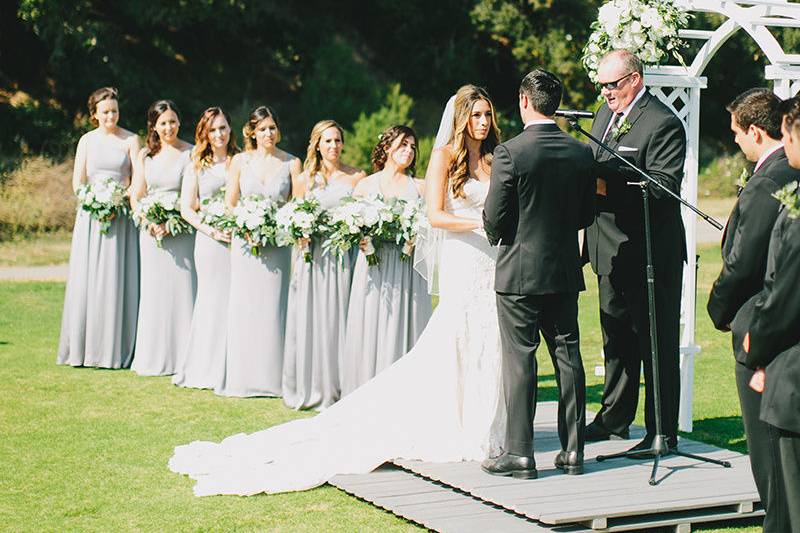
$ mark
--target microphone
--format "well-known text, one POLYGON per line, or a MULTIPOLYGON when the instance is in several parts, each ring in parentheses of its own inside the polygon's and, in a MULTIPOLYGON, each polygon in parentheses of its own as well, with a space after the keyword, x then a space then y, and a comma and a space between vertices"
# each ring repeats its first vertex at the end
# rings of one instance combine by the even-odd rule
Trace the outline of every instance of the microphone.
POLYGON ((555 116, 564 117, 571 120, 586 119, 594 119, 594 113, 589 111, 577 110, 558 110, 555 112, 555 116))

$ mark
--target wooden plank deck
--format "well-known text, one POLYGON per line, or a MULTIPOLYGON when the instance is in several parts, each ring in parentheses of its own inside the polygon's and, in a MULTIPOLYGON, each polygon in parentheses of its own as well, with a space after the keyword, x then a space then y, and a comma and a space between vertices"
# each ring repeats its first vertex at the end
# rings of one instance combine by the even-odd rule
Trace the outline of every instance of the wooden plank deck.
POLYGON ((663 457, 657 476, 659 484, 652 488, 647 482, 653 461, 622 459, 595 462, 594 457, 628 449, 643 433, 640 427, 635 430, 630 441, 609 441, 587 444, 585 474, 581 476, 566 476, 553 466, 553 459, 560 448, 555 427, 556 409, 555 401, 539 404, 535 429, 539 480, 521 480, 493 476, 483 473, 478 462, 438 463, 398 460, 393 463, 399 468, 386 466, 366 475, 337 476, 331 484, 402 517, 438 531, 587 531, 591 530, 616 531, 644 530, 673 525, 677 531, 689 531, 692 523, 750 517, 763 515, 746 456, 687 439, 680 439, 680 450, 732 462, 731 469, 678 456, 663 457))
POLYGON ((547 526, 455 490, 451 487, 430 481, 391 464, 387 464, 367 475, 340 475, 331 480, 332 485, 352 495, 369 502, 396 515, 435 531, 458 533, 500 531, 507 533, 586 533, 592 530, 579 525, 557 526, 547 526))

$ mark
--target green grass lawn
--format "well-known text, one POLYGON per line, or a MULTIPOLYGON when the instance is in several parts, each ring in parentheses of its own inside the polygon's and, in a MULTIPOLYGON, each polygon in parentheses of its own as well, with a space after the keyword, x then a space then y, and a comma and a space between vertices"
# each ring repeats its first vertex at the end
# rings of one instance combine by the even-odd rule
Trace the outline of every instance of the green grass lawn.
MULTIPOLYGON (((61 283, 0 283, 0 436, 0 530, 15 531, 399 531, 420 530, 413 525, 327 486, 301 493, 268 496, 195 498, 191 493, 192 480, 171 473, 165 466, 175 445, 198 439, 218 440, 236 432, 250 432, 308 414, 289 410, 277 399, 237 399, 217 397, 209 391, 186 390, 172 386, 168 378, 142 378, 128 371, 97 370, 55 366, 55 357, 64 287, 61 283)), ((714 332, 704 310, 709 287, 719 268, 718 248, 702 249, 698 296, 698 339, 703 351, 696 361, 695 430, 690 437, 739 451, 746 451, 734 382, 728 336, 714 332)), ((589 408, 596 411, 602 390, 602 378, 594 376, 594 366, 602 363, 596 305, 596 284, 587 276, 590 288, 581 298, 582 346, 587 373, 589 408)), ((555 384, 548 356, 541 354, 542 400, 555 399, 555 384)), ((760 531, 755 522, 706 526, 707 531, 760 531)))
POLYGON ((71 232, 65 231, 46 233, 18 238, 0 242, 0 267, 16 267, 39 266, 66 263, 69 259, 71 240, 71 232))

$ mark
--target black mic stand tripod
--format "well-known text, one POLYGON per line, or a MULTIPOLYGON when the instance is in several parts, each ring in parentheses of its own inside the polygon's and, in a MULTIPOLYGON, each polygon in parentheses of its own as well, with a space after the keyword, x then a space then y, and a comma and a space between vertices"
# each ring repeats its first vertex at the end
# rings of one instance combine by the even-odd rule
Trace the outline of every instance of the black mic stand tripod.
POLYGON ((577 116, 566 116, 571 128, 587 137, 637 173, 642 179, 636 182, 627 182, 628 185, 640 187, 643 202, 646 257, 647 262, 646 267, 648 306, 653 382, 656 433, 650 449, 640 450, 630 450, 614 454, 597 456, 596 461, 601 462, 608 459, 621 458, 638 458, 653 457, 653 465, 648 484, 653 486, 658 483, 655 478, 661 457, 670 454, 681 456, 699 461, 716 464, 728 468, 732 467, 729 462, 701 456, 680 451, 677 447, 669 448, 666 437, 663 433, 660 398, 661 394, 660 383, 659 357, 657 339, 654 285, 655 280, 652 253, 649 198, 649 186, 654 185, 691 210, 717 229, 722 230, 721 224, 686 201, 598 139, 580 127, 577 116))

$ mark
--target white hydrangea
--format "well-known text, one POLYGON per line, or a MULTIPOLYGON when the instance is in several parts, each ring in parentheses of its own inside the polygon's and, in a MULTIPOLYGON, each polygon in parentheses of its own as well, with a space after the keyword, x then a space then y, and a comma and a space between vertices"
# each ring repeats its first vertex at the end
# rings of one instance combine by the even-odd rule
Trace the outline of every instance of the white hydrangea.
POLYGON ((672 55, 683 65, 683 60, 678 51, 685 45, 679 37, 679 30, 688 26, 689 15, 684 0, 609 0, 599 8, 597 20, 592 24, 592 32, 583 51, 582 61, 591 79, 596 82, 599 62, 603 55, 614 49, 626 49, 637 55, 645 64, 652 65, 661 63, 672 55))

